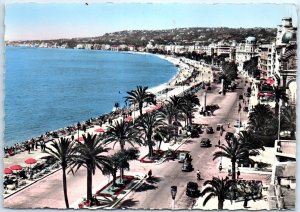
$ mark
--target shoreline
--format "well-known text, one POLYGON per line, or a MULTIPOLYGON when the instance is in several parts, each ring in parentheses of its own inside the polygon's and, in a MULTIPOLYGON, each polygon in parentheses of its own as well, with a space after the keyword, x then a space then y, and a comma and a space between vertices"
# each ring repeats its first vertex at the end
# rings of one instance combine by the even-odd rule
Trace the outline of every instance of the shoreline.
MULTIPOLYGON (((118 53, 132 54, 149 55, 157 57, 163 60, 165 60, 177 67, 177 72, 166 82, 162 83, 157 86, 152 87, 148 88, 148 91, 154 93, 157 97, 161 97, 163 95, 159 95, 159 93, 167 88, 169 88, 170 85, 173 86, 182 73, 186 73, 185 69, 186 69, 187 64, 186 63, 180 64, 181 58, 168 55, 152 54, 153 53, 143 52, 139 52, 129 51, 127 52, 120 52, 118 53)), ((4 142, 4 146, 11 147, 15 146, 17 144, 23 144, 28 141, 30 140, 29 138, 28 140, 18 141, 13 144, 7 144, 7 142, 4 142)), ((67 126, 50 131, 51 133, 54 132, 58 132, 63 130, 69 127, 76 126, 76 123, 74 123, 67 126)), ((105 113, 99 115, 98 117, 104 116, 108 115, 112 113, 112 111, 105 113)), ((37 139, 37 138, 41 136, 33 136, 31 139, 37 139)), ((81 123, 88 121, 86 120, 82 120, 81 123)), ((43 132, 42 135, 44 135, 48 132, 43 132)), ((126 107, 126 109, 131 109, 128 107, 126 107)))

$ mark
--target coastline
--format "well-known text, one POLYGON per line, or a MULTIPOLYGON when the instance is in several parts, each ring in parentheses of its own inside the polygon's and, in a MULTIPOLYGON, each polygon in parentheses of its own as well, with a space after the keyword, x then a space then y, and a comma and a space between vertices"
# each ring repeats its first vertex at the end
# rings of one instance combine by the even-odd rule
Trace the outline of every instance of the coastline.
MULTIPOLYGON (((159 97, 160 97, 164 96, 162 95, 159 96, 159 93, 165 89, 175 85, 176 80, 183 75, 183 80, 184 78, 184 73, 185 75, 188 71, 187 70, 188 66, 184 63, 179 61, 182 59, 177 57, 166 55, 153 54, 146 52, 122 52, 120 53, 130 54, 134 54, 149 55, 154 56, 167 61, 174 65, 174 66, 179 68, 177 68, 177 72, 173 75, 171 79, 170 79, 166 82, 162 83, 159 85, 154 87, 150 87, 149 90, 151 92, 155 94, 159 97)), ((68 127, 64 127, 62 128, 57 129, 50 131, 53 132, 60 131, 68 127)), ((105 113, 99 115, 102 116, 109 114, 112 111, 105 113)), ((22 141, 18 141, 17 143, 22 143, 26 141, 26 140, 22 141)), ((13 144, 6 144, 9 142, 5 142, 5 145, 15 145, 13 144)), ((77 124, 76 123, 74 123, 69 126, 73 126, 77 124)), ((86 120, 83 120, 80 122, 84 122, 86 120)), ((41 134, 45 134, 47 132, 44 132, 41 134)), ((32 138, 36 138, 38 137, 34 137, 32 138)))

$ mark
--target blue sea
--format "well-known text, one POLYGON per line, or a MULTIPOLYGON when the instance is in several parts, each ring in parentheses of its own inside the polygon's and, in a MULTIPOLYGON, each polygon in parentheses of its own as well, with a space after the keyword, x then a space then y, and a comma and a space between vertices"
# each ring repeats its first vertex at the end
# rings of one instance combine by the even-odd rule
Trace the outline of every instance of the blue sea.
POLYGON ((119 102, 123 106, 126 92, 135 89, 137 85, 148 86, 149 88, 157 86, 170 80, 177 73, 177 68, 169 62, 152 55, 123 53, 119 52, 88 50, 62 49, 30 48, 16 47, 6 47, 5 94, 5 144, 10 145, 39 136, 47 131, 51 131, 68 126, 111 111, 115 102, 119 102))

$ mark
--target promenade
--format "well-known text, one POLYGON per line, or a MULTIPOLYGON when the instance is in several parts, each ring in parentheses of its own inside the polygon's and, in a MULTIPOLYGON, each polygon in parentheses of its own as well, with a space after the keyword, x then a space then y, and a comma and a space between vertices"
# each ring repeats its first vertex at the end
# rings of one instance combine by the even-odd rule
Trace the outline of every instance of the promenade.
MULTIPOLYGON (((28 199, 28 195, 21 195, 29 193, 37 198, 42 196, 43 192, 50 193, 54 187, 56 193, 55 198, 59 197, 61 198, 55 199, 56 203, 55 207, 60 208, 64 208, 65 206, 63 199, 62 186, 62 174, 60 169, 53 169, 50 173, 40 176, 33 180, 25 180, 26 184, 19 187, 19 188, 12 190, 9 189, 5 191, 4 198, 4 206, 7 207, 17 208, 44 207, 53 207, 50 201, 42 200, 38 202, 27 201, 28 199)), ((79 188, 77 189, 70 189, 69 196, 70 203, 74 202, 76 203, 80 199, 85 196, 86 184, 85 169, 81 168, 74 176, 70 174, 67 176, 68 180, 68 188, 79 188)), ((170 83, 165 86, 173 88, 173 89, 160 97, 160 101, 166 101, 170 96, 177 95, 189 89, 191 86, 175 86, 177 77, 178 78, 183 81, 184 77, 188 77, 192 70, 187 63, 192 61, 186 60, 183 62, 177 60, 179 67, 179 74, 170 83)), ((27 165, 24 161, 29 158, 35 158, 39 163, 43 162, 40 158, 47 155, 41 151, 40 147, 34 151, 30 151, 30 155, 27 151, 21 152, 11 157, 4 158, 4 168, 17 164, 25 168, 30 167, 35 165, 27 165)), ((208 82, 211 78, 212 74, 207 67, 204 69, 198 69, 199 73, 203 72, 195 79, 194 83, 200 82, 199 80, 208 82)), ((105 176, 102 176, 99 171, 92 177, 99 180, 93 182, 95 189, 104 184, 107 180, 105 176)), ((133 170, 129 172, 131 173, 143 176, 151 166, 148 164, 143 164, 144 168, 139 165, 136 171, 133 170)), ((81 130, 79 131, 79 137, 86 133, 97 134, 96 130, 100 128, 97 124, 92 127, 87 129, 85 133, 81 130)), ((148 153, 148 147, 143 146, 138 148, 142 157, 148 153)), ((106 154, 112 154, 120 149, 117 145, 113 150, 112 144, 107 146, 112 149, 106 154)), ((133 120, 139 116, 139 111, 137 110, 132 113, 133 120)), ((108 128, 109 124, 107 121, 101 127, 104 131, 108 128)), ((154 106, 153 105, 144 106, 143 112, 144 112, 154 106)), ((162 145, 162 149, 169 149, 168 145, 162 145)), ((111 121, 112 123, 123 118, 119 117, 111 121)), ((135 163, 139 163, 138 161, 133 161, 131 166, 134 167, 135 163)), ((175 64, 174 58, 168 58, 175 64)), ((76 140, 78 136, 78 131, 74 136, 76 140)), ((51 142, 47 142, 46 146, 49 147, 51 142)), ((71 135, 63 137, 71 139, 71 135)), ((165 89, 167 87, 161 87, 161 89, 165 89)))

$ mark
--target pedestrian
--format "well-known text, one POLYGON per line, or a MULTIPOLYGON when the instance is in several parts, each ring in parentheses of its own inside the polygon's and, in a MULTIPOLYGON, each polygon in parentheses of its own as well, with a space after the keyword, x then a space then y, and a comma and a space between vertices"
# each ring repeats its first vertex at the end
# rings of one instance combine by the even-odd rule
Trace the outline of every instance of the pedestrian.
POLYGON ((218 142, 218 145, 220 145, 220 139, 218 142))
POLYGON ((35 143, 33 138, 32 140, 31 138, 31 148, 33 152, 34 148, 34 143, 35 143))
POLYGON ((38 149, 38 142, 36 140, 35 145, 35 149, 38 149))
POLYGON ((30 154, 30 150, 31 150, 29 143, 28 145, 27 143, 26 148, 28 150, 28 154, 30 154))
POLYGON ((150 169, 148 173, 148 178, 151 179, 152 175, 152 170, 150 169))
POLYGON ((230 128, 230 122, 228 122, 228 128, 230 128))
POLYGON ((237 179, 239 179, 240 173, 239 169, 237 172, 237 179))

